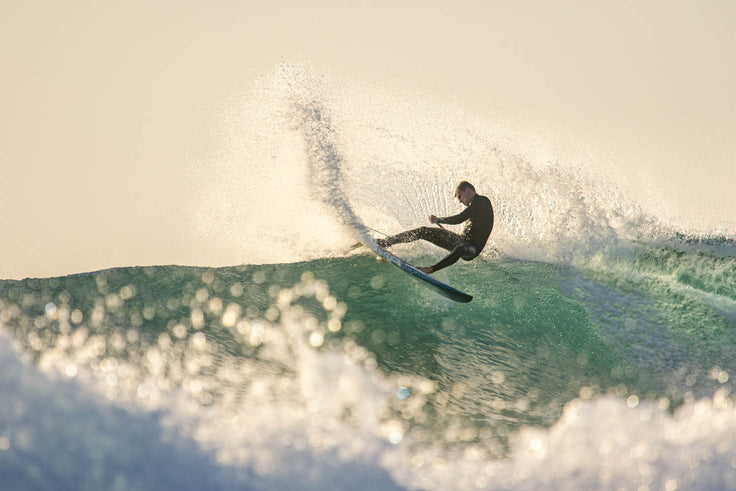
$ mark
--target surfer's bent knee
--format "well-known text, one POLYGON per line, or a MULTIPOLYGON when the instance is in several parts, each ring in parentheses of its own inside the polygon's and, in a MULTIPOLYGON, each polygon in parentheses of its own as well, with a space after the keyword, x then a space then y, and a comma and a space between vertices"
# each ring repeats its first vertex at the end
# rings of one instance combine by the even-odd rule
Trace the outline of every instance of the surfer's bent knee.
POLYGON ((473 259, 478 255, 475 247, 471 245, 465 245, 460 247, 464 248, 463 249, 462 253, 461 258, 466 261, 469 261, 473 259))

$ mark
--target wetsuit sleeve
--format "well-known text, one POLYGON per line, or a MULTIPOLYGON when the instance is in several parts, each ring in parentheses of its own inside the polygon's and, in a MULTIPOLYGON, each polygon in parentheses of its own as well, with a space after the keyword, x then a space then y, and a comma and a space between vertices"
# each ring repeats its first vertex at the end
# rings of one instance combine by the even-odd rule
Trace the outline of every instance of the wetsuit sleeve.
POLYGON ((468 207, 459 214, 453 216, 445 217, 438 217, 437 223, 451 224, 452 225, 459 224, 465 221, 470 218, 473 214, 473 202, 468 207))

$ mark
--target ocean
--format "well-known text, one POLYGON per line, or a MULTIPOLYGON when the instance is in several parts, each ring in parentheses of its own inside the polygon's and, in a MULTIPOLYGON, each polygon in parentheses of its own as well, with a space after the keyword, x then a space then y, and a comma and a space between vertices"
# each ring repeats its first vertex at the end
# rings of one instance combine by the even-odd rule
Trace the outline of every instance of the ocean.
MULTIPOLYGON (((230 265, 130 265, 58 277, 0 280, 0 477, 3 489, 46 490, 247 489, 251 490, 332 489, 388 490, 557 489, 736 489, 736 417, 733 394, 736 371, 736 242, 732 231, 690 231, 676 227, 627 196, 625 182, 613 183, 595 170, 556 160, 537 162, 486 119, 418 100, 399 101, 381 90, 340 85, 301 67, 286 64, 261 81, 244 110, 253 130, 233 144, 222 164, 209 167, 210 180, 192 200, 193 233, 239 246, 242 260, 230 265), (352 243, 426 224, 426 216, 457 214, 463 206, 451 200, 455 184, 465 178, 493 202, 497 220, 488 247, 479 258, 439 271, 434 277, 474 296, 470 304, 453 303, 364 248, 350 249, 352 243)), ((433 264, 444 253, 425 243, 392 247, 394 253, 415 265, 433 264)))

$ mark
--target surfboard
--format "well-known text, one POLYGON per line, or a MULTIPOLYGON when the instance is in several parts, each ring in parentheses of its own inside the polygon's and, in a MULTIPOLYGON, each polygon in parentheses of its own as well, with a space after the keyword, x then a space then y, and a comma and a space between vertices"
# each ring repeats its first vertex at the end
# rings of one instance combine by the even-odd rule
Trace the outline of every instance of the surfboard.
POLYGON ((474 298, 470 295, 454 288, 420 271, 415 267, 402 260, 388 251, 382 248, 372 240, 366 240, 366 245, 381 257, 390 263, 396 266, 433 289, 439 294, 456 302, 467 303, 474 298))

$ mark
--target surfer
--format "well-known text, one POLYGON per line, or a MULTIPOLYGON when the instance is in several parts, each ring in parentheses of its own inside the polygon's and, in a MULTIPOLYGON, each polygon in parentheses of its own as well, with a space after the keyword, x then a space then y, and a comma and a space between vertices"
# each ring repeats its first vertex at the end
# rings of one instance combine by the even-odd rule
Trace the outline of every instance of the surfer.
POLYGON ((416 268, 426 274, 430 274, 453 264, 461 258, 466 261, 470 261, 479 255, 483 249, 490 235, 494 221, 494 215, 491 202, 487 197, 477 194, 473 185, 466 181, 458 183, 454 196, 467 208, 457 215, 446 217, 429 216, 429 222, 437 224, 458 224, 469 221, 461 235, 442 228, 421 227, 375 241, 380 247, 387 248, 396 244, 410 242, 423 239, 451 252, 450 254, 431 267, 416 268))

